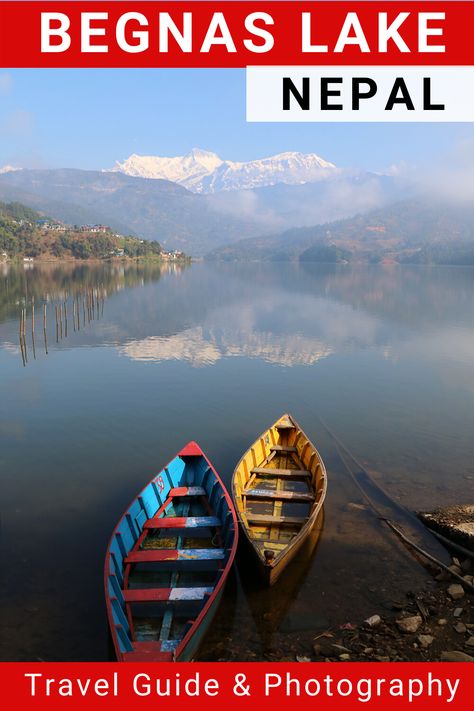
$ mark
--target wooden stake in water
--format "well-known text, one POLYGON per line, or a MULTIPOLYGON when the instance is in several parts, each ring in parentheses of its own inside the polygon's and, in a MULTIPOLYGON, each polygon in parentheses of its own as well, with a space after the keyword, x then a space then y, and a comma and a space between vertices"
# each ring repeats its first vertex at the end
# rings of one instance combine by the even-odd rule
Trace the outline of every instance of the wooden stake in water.
POLYGON ((46 304, 43 304, 43 327, 44 343, 46 356, 48 354, 47 337, 47 329, 46 331, 47 323, 47 309, 46 304))
POLYGON ((23 348, 25 361, 28 362, 27 346, 26 339, 26 306, 23 310, 22 329, 23 348))
POLYGON ((24 368, 26 365, 24 352, 23 343, 23 309, 22 307, 20 314, 19 331, 20 352, 21 352, 22 361, 24 368))
POLYGON ((67 311, 67 302, 64 302, 63 306, 64 310, 65 331, 65 336, 67 339, 68 334, 68 330, 67 311))
POLYGON ((59 340, 59 330, 58 311, 58 307, 56 303, 55 306, 56 324, 56 341, 58 344, 59 340))
POLYGON ((32 297, 32 319, 31 328, 32 342, 33 354, 35 361, 36 359, 35 336, 35 306, 34 297, 32 297))

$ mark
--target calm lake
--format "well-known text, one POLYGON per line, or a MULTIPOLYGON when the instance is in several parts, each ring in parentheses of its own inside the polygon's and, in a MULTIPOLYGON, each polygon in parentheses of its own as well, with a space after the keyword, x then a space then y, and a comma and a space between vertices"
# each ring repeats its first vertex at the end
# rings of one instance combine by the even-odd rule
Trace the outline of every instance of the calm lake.
POLYGON ((369 267, 253 263, 249 264, 202 264, 164 269, 152 264, 42 265, 0 266, 0 452, 1 658, 5 660, 107 660, 110 655, 102 583, 104 555, 110 534, 129 501, 188 440, 197 439, 228 485, 235 465, 246 447, 283 412, 290 411, 317 445, 326 463, 329 480, 324 532, 313 556, 296 561, 272 590, 259 587, 244 551, 239 555, 221 607, 199 655, 202 660, 294 659, 296 654, 307 654, 317 633, 385 611, 412 590, 431 583, 427 575, 364 503, 319 420, 320 416, 392 496, 414 511, 473 501, 474 482, 474 268, 369 267), (20 316, 26 302, 25 348, 20 348, 20 316), (32 343, 31 302, 35 302, 35 339, 32 343), (42 328, 46 303, 46 344, 42 328))

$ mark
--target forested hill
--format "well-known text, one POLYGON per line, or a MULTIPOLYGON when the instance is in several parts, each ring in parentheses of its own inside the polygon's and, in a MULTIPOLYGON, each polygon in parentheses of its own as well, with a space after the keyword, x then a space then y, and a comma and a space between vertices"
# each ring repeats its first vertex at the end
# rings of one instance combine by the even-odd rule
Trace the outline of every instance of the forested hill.
POLYGON ((159 243, 139 239, 135 237, 118 234, 105 225, 68 225, 51 219, 17 202, 6 203, 0 201, 0 260, 22 257, 39 258, 51 258, 100 259, 116 257, 129 257, 168 256, 162 249, 159 243))
POLYGON ((445 204, 434 199, 407 200, 376 210, 350 218, 308 228, 293 229, 278 234, 243 240, 210 253, 208 259, 233 260, 295 260, 333 263, 342 262, 388 262, 430 264, 474 265, 474 206, 445 204))

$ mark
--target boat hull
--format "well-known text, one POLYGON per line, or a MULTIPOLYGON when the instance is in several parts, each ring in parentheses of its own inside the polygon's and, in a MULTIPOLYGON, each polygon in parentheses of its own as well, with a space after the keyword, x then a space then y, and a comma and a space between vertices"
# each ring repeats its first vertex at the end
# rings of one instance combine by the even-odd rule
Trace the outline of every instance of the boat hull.
POLYGON ((188 642, 180 654, 176 657, 175 661, 184 662, 189 662, 194 660, 201 646, 217 612, 224 593, 224 586, 222 588, 213 601, 203 621, 199 626, 193 636, 188 642))
POLYGON ((267 586, 274 585, 290 564, 301 552, 307 545, 309 537, 311 536, 311 551, 305 551, 307 556, 313 551, 319 541, 320 536, 323 528, 324 516, 324 509, 321 509, 314 524, 309 530, 308 534, 298 540, 295 545, 290 547, 287 553, 277 565, 272 567, 264 564, 257 554, 256 559, 260 575, 267 586))
POLYGON ((255 441, 243 456, 235 470, 232 482, 232 492, 241 528, 253 552, 262 579, 268 585, 273 585, 302 548, 312 532, 315 546, 323 525, 323 507, 327 485, 327 477, 324 464, 316 448, 293 418, 289 415, 284 415, 255 441))
POLYGON ((198 445, 193 442, 187 445, 135 498, 116 526, 107 549, 104 578, 109 625, 117 659, 121 661, 188 661, 193 659, 217 610, 236 551, 238 536, 237 518, 231 499, 217 473, 198 445))

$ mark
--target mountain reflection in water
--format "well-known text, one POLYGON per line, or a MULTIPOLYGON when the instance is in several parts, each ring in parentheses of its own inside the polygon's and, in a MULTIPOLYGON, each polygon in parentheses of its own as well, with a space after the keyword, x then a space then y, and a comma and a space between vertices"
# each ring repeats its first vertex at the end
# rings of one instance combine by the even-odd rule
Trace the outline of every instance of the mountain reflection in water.
POLYGON ((288 263, 194 264, 186 268, 163 268, 157 263, 112 263, 0 265, 0 448, 3 587, 0 654, 3 659, 107 659, 108 651, 101 576, 107 540, 121 513, 136 493, 190 438, 198 440, 229 486, 234 466, 251 441, 283 412, 291 411, 320 449, 328 470, 329 483, 323 534, 315 552, 300 559, 271 591, 261 590, 241 553, 220 610, 200 653, 202 659, 277 659, 309 654, 315 633, 380 612, 427 580, 424 571, 363 507, 359 492, 347 477, 318 419, 321 415, 392 496, 411 509, 429 509, 441 504, 473 502, 474 370, 474 268, 362 267, 288 263), (56 311, 61 305, 69 326, 56 336, 56 311), (22 313, 27 360, 24 368, 19 338, 22 313), (32 340, 32 301, 35 305, 35 355, 32 340), (46 312, 47 353, 43 341, 43 308, 46 312), (88 305, 96 318, 83 317, 88 305))

